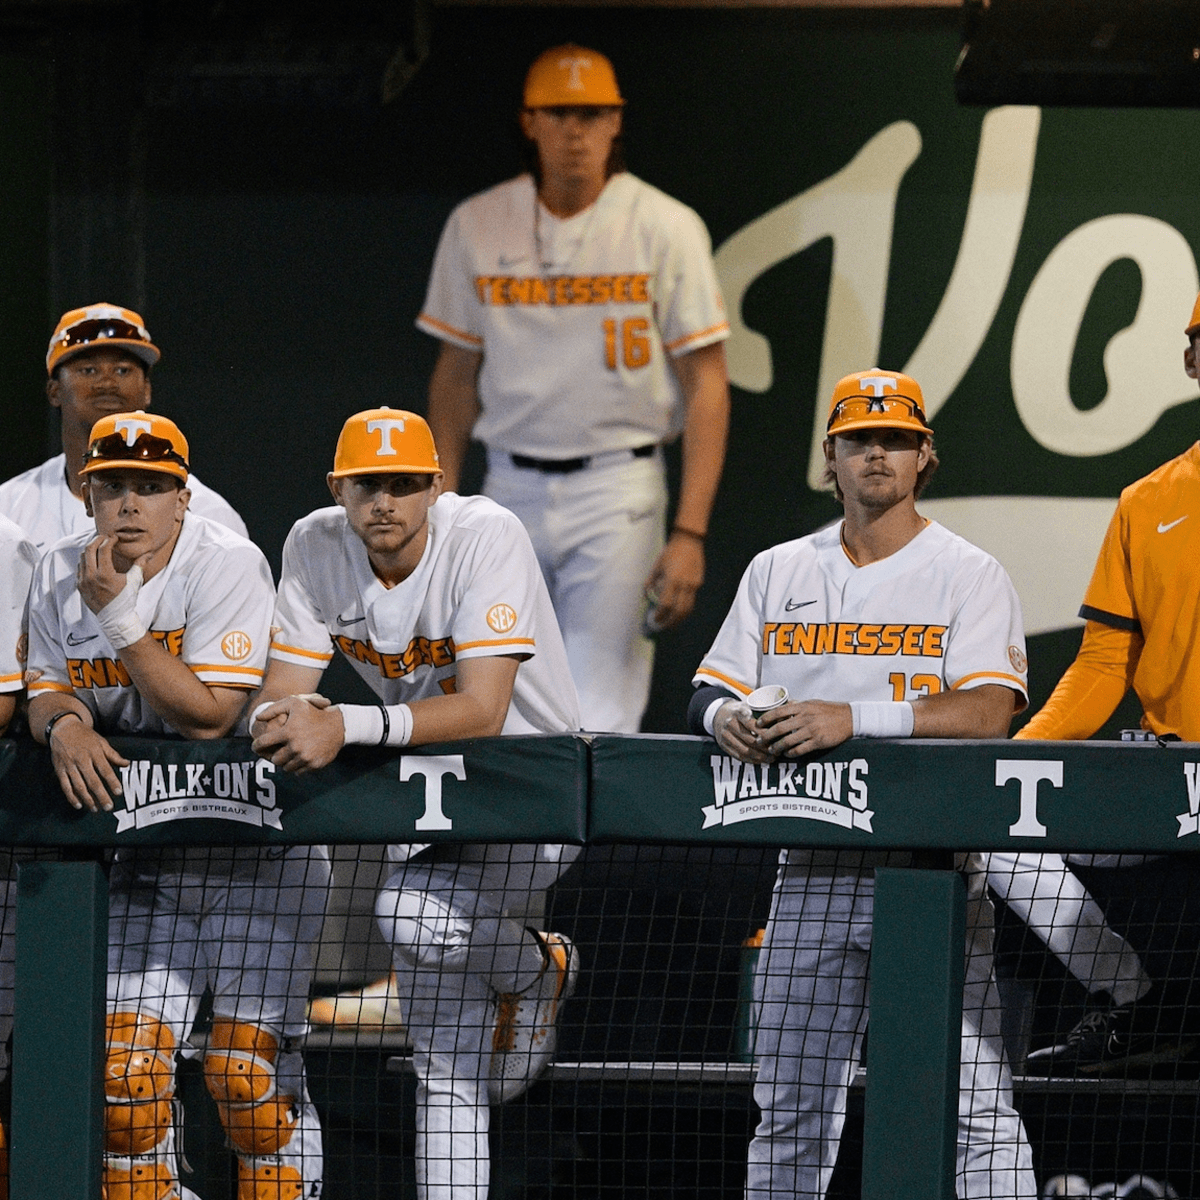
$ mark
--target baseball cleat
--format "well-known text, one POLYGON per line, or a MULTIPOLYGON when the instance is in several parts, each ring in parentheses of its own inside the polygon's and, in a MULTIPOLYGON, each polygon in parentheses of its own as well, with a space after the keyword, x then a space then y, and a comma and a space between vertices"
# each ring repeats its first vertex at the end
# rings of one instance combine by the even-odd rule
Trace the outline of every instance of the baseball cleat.
POLYGON ((546 961, 535 982, 520 993, 499 993, 497 998, 489 1088, 489 1099, 494 1105, 506 1102, 523 1093, 553 1060, 557 1043, 557 1022, 564 1002, 573 994, 577 982, 579 955, 570 939, 560 934, 531 931, 539 942, 546 961))
POLYGON ((1158 1028, 1164 1011, 1156 1004, 1143 1002, 1087 1013, 1061 1043, 1031 1052, 1026 1058, 1025 1073, 1031 1075, 1115 1075, 1184 1059, 1196 1048, 1197 1038, 1182 1031, 1158 1028))
POLYGON ((308 1017, 311 1024, 339 1028, 392 1028, 403 1027, 404 1021, 393 974, 358 991, 342 993, 331 997, 315 997, 309 1004, 308 1017))

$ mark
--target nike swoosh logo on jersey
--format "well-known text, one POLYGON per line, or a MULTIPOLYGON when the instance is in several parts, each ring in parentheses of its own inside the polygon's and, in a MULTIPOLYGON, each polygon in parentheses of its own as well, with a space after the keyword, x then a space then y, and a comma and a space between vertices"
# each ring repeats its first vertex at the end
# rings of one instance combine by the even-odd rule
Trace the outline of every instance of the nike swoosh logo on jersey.
POLYGON ((361 615, 349 618, 339 615, 338 620, 339 625, 345 627, 365 620, 365 616, 361 615))
POLYGON ((800 602, 795 602, 788 600, 785 604, 785 611, 790 612, 817 603, 816 599, 800 602))
POLYGON ((1157 532, 1161 534, 1167 532, 1187 519, 1189 513, 1167 524, 1159 523, 1157 526, 1157 532))
POLYGON ((502 268, 514 266, 524 261, 528 256, 524 254, 519 254, 513 255, 501 254, 498 259, 498 265, 502 268))
POLYGON ((68 632, 66 639, 67 644, 71 646, 79 646, 96 639, 99 635, 95 634, 82 637, 78 637, 72 632, 68 632))

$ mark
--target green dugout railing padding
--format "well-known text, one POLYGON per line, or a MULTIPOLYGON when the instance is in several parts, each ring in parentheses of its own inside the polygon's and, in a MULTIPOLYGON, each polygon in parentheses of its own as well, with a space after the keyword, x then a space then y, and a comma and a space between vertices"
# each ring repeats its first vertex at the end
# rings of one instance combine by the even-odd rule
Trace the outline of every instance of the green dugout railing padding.
MULTIPOLYGON (((64 862, 31 861, 19 867, 11 1170, 13 1200, 99 1195, 105 930, 104 850, 127 846, 476 841, 622 842, 927 850, 1192 851, 1200 844, 1200 744, 903 741, 854 741, 810 759, 754 768, 721 755, 712 741, 688 737, 571 735, 474 740, 401 753, 351 749, 324 770, 295 778, 254 757, 246 741, 193 742, 113 739, 131 764, 122 771, 125 792, 110 814, 74 813, 60 796, 45 750, 26 742, 0 741, 0 845, 62 848, 64 862)), ((953 1194, 955 1116, 963 959, 963 887, 953 871, 887 868, 877 877, 863 1194, 869 1200, 948 1200, 953 1194)))

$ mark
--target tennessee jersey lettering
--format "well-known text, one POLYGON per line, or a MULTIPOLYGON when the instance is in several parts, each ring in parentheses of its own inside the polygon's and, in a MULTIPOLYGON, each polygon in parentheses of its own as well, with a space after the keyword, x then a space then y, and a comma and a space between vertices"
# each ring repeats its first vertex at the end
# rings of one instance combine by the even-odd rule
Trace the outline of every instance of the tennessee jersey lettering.
POLYGON ((379 653, 369 640, 360 640, 341 635, 334 635, 332 640, 339 650, 353 661, 370 664, 377 667, 381 676, 388 679, 397 679, 405 677, 421 666, 442 667, 452 664, 455 660, 455 648, 453 639, 449 637, 434 639, 415 637, 401 654, 379 653))
POLYGON ((647 303, 651 301, 650 273, 535 277, 479 276, 475 277, 475 287, 480 303, 487 305, 547 305, 630 304, 647 303))
POLYGON ((823 655, 827 654, 923 657, 941 658, 944 654, 944 640, 948 626, 903 623, 885 624, 845 622, 811 624, 766 622, 762 628, 762 654, 767 655, 823 655))

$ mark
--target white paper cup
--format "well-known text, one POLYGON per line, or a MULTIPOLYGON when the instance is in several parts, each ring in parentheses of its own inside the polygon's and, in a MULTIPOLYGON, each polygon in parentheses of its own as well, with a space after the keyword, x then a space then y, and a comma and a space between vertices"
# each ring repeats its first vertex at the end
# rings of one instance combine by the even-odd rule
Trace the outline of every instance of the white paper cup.
POLYGON ((788 702, 789 696, 787 689, 781 685, 766 685, 755 690, 746 697, 746 702, 755 717, 759 718, 768 712, 788 702))

